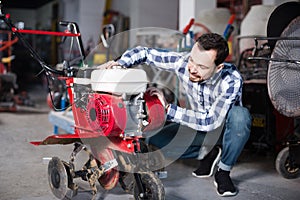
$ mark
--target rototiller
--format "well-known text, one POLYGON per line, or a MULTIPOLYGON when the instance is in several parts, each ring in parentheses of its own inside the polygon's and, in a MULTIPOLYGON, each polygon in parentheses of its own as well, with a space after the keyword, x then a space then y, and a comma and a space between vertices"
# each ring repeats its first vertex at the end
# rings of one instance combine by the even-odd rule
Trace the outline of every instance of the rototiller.
MULTIPOLYGON (((64 161, 55 156, 48 163, 48 178, 51 190, 56 197, 60 199, 77 194, 79 187, 74 180, 78 178, 88 182, 91 189, 92 198, 96 197, 97 191, 96 182, 98 181, 104 189, 109 190, 115 187, 118 181, 126 191, 130 191, 136 199, 165 199, 164 185, 153 171, 159 169, 162 157, 158 151, 149 153, 147 146, 142 139, 148 134, 161 128, 165 121, 165 110, 156 96, 150 96, 147 92, 148 81, 145 71, 141 69, 126 69, 118 68, 105 70, 83 66, 72 66, 71 62, 64 62, 62 70, 58 70, 47 65, 23 37, 21 33, 35 33, 29 31, 17 29, 10 21, 9 16, 1 13, 1 18, 8 26, 15 36, 20 39, 33 57, 38 61, 48 78, 53 78, 57 76, 61 80, 65 81, 68 96, 69 106, 65 109, 71 109, 74 117, 74 132, 69 134, 53 134, 42 141, 30 142, 35 145, 74 144, 74 148, 69 161, 64 161), (82 151, 87 152, 88 158, 84 165, 79 169, 75 169, 75 159, 77 154, 82 151), (126 181, 129 176, 132 181, 126 181)), ((68 29, 64 32, 45 32, 41 31, 37 34, 48 34, 62 36, 73 37, 77 39, 79 46, 82 51, 81 38, 78 26, 72 22, 62 22, 68 29)), ((81 50, 81 60, 85 57, 81 50)))

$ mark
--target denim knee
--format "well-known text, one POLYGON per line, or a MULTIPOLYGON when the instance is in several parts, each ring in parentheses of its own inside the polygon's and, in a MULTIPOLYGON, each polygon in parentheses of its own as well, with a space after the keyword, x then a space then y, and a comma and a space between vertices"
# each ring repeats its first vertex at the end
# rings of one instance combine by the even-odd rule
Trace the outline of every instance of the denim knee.
POLYGON ((234 106, 229 110, 227 118, 227 123, 230 127, 230 129, 240 137, 244 137, 248 138, 250 134, 251 125, 252 119, 251 121, 251 116, 247 108, 240 106, 234 106))

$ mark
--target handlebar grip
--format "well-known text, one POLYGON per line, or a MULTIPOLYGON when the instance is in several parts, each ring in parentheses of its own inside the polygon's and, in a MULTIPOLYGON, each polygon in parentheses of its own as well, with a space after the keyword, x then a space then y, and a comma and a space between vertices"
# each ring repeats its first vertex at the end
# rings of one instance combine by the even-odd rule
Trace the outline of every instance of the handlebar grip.
POLYGON ((191 27, 194 23, 194 18, 192 18, 187 26, 184 28, 183 33, 185 35, 186 35, 191 27))
POLYGON ((228 24, 233 24, 233 23, 235 19, 235 15, 233 14, 232 14, 229 19, 228 24))
POLYGON ((65 21, 61 21, 58 23, 62 26, 68 26, 68 25, 70 22, 65 21))

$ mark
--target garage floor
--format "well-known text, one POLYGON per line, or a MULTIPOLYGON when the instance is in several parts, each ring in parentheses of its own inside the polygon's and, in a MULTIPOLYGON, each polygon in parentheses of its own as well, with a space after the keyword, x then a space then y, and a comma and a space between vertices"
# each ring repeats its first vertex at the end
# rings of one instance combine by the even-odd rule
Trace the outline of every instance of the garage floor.
MULTIPOLYGON (((53 133, 53 128, 48 119, 48 111, 40 113, 25 112, 11 113, 0 113, 0 200, 7 200, 19 199, 26 200, 37 200, 56 199, 52 194, 48 185, 47 174, 47 164, 43 162, 43 158, 57 156, 64 160, 68 160, 73 147, 72 145, 64 145, 42 146, 36 147, 30 144, 29 141, 40 140, 53 133)), ((300 197, 300 178, 289 180, 283 178, 276 172, 274 162, 277 155, 267 154, 259 154, 248 151, 244 151, 240 157, 238 162, 231 174, 233 181, 238 188, 239 192, 237 196, 226 199, 271 200, 298 200, 300 197)), ((165 187, 166 195, 167 200, 225 199, 217 195, 213 182, 213 178, 200 179, 196 178, 191 175, 192 171, 197 167, 197 161, 193 160, 179 160, 166 168, 168 174, 168 178, 162 180, 165 187)), ((127 194, 118 186, 109 191, 104 191, 98 184, 99 192, 96 199, 105 199, 109 200, 122 199, 134 199, 131 195, 127 194)), ((46 109, 44 92, 37 94, 31 94, 32 98, 42 105, 46 109)), ((86 192, 80 192, 74 199, 78 200, 89 199, 92 197, 86 192)), ((82 183, 82 187, 88 186, 82 182, 82 183)), ((43 91, 45 90, 39 87, 39 90, 43 91)))

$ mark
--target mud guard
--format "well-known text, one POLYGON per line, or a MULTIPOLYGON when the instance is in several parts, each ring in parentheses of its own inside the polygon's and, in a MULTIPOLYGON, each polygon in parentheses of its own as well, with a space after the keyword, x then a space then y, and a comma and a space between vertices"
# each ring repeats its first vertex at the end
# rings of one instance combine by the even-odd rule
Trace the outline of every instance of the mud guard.
POLYGON ((70 144, 75 142, 79 142, 81 141, 79 135, 69 134, 63 134, 59 135, 53 135, 49 136, 45 139, 42 141, 31 141, 30 143, 36 146, 43 145, 66 144, 70 144))

